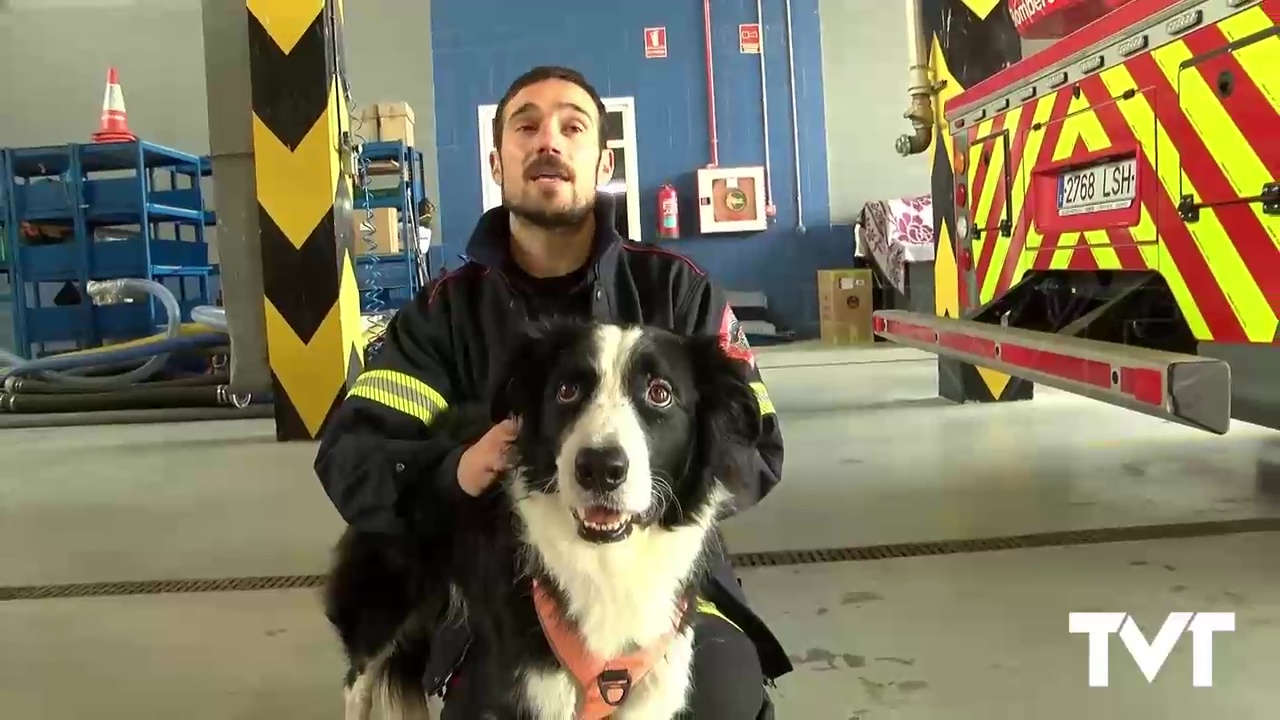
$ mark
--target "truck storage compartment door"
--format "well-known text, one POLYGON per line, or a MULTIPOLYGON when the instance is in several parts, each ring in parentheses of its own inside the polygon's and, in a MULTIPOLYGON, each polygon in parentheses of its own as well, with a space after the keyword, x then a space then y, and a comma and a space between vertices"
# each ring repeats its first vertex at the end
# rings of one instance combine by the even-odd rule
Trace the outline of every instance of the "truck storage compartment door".
POLYGON ((1234 339, 1268 343, 1275 337, 1280 301, 1280 27, 1264 12, 1266 7, 1254 7, 1222 22, 1188 34, 1183 41, 1154 52, 1150 71, 1175 80, 1176 111, 1159 115, 1174 148, 1179 167, 1175 217, 1159 217, 1163 233, 1166 222, 1183 223, 1203 253, 1216 282, 1228 298, 1245 337, 1234 339))
POLYGON ((1010 234, 1012 227, 1009 198, 1012 188, 1011 167, 1009 163, 1010 131, 1002 126, 1004 115, 994 124, 982 123, 971 130, 967 161, 969 181, 968 207, 970 214, 975 254, 980 252, 982 243, 993 240, 992 236, 997 233, 1010 234))
POLYGON ((962 132, 957 137, 958 164, 964 168, 964 174, 956 174, 963 180, 956 189, 957 233, 957 264, 962 310, 972 310, 991 298, 982 296, 983 276, 987 268, 983 263, 991 257, 1000 241, 1007 242, 1012 230, 1012 192, 1014 180, 1010 160, 1010 129, 1004 126, 1009 114, 1004 113, 962 132))

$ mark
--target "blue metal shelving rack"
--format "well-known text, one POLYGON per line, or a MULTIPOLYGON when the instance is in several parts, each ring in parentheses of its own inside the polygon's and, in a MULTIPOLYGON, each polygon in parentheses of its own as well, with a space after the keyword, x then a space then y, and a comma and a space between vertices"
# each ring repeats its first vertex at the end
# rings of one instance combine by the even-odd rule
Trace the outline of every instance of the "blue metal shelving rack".
MULTIPOLYGON (((399 253, 381 254, 357 254, 357 278, 361 291, 361 306, 364 313, 389 312, 413 298, 432 276, 429 247, 425 252, 419 248, 417 239, 421 208, 426 201, 422 152, 399 141, 364 142, 360 149, 360 165, 369 176, 399 176, 399 183, 390 188, 367 192, 361 188, 354 189, 353 214, 362 223, 368 210, 388 208, 397 210, 403 247, 399 253)), ((357 253, 366 249, 366 241, 362 233, 355 240, 357 253)))
POLYGON ((4 236, 12 292, 16 353, 28 357, 46 352, 50 346, 70 344, 79 348, 96 347, 109 340, 125 340, 149 335, 167 322, 163 307, 154 301, 95 307, 84 291, 87 281, 131 277, 159 281, 174 291, 187 321, 192 307, 208 303, 211 264, 204 229, 217 223, 213 212, 208 209, 200 181, 212 174, 210 159, 143 141, 118 143, 82 144, 2 150, 1 195, 7 199, 7 221, 4 236), (63 239, 43 243, 25 235, 23 224, 59 228, 63 239), (45 302, 50 285, 66 288, 67 283, 78 289, 78 303, 45 302))

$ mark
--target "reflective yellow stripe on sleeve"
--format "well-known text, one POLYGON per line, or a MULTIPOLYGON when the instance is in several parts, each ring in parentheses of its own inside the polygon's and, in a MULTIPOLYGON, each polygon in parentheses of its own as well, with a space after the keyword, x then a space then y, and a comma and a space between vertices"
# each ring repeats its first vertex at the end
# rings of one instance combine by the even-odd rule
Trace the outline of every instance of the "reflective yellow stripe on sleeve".
POLYGON ((361 397, 414 417, 425 425, 429 425, 437 415, 447 409, 448 404, 440 394, 425 383, 405 373, 389 370, 367 370, 358 376, 347 397, 361 397))
POLYGON ((719 608, 712 602, 704 598, 699 597, 696 602, 696 610, 700 613, 720 618, 742 632, 741 628, 721 612, 719 608))
POLYGON ((776 415, 776 411, 763 382, 754 382, 749 385, 756 395, 760 409, 761 416, 772 414, 776 415))

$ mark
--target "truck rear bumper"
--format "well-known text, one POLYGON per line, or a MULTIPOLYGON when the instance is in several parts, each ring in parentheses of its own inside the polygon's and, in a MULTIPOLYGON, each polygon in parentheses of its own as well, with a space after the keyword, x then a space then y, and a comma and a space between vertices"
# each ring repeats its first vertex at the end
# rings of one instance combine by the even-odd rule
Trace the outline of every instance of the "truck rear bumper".
POLYGON ((968 320, 961 320, 904 311, 888 310, 874 312, 874 333, 899 343, 1064 390, 1213 433, 1224 434, 1229 430, 1231 415, 1231 373, 1229 363, 1216 358, 1169 352, 968 320))

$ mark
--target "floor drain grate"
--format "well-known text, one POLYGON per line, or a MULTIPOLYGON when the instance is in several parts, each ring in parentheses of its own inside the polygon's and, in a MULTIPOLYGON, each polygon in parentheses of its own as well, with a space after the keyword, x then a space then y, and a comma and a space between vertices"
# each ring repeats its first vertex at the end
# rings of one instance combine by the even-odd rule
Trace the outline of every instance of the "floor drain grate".
POLYGON ((864 561, 1010 550, 1151 540, 1205 537, 1247 533, 1280 531, 1280 518, 1247 518, 1234 520, 1089 529, 1008 536, 927 542, 918 542, 826 549, 788 550, 737 554, 731 557, 736 568, 751 568, 864 561))
POLYGON ((167 594, 276 590, 281 589, 313 588, 321 586, 326 578, 322 575, 237 577, 209 579, 104 582, 31 586, 0 587, 0 601, 167 594))
MULTIPOLYGON (((865 561, 1051 547, 1229 535, 1247 533, 1280 531, 1280 518, 1249 518, 1234 520, 1090 529, 997 537, 904 543, 828 549, 789 550, 734 554, 731 559, 736 568, 755 568, 865 561)), ((170 594, 319 588, 325 582, 325 575, 292 575, 178 580, 132 581, 0 587, 0 601, 170 594)))

